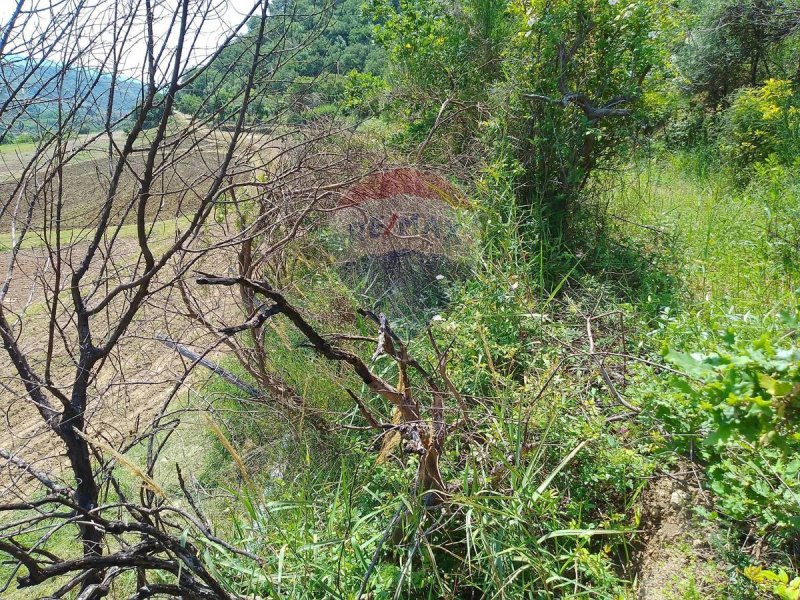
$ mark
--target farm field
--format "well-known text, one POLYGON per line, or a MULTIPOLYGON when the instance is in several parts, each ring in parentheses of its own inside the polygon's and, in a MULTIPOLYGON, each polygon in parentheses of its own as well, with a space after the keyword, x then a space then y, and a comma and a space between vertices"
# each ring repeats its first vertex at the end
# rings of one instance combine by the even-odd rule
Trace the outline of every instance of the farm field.
MULTIPOLYGON (((5 309, 21 321, 18 342, 34 366, 46 358, 41 340, 47 338, 52 309, 60 321, 63 308, 53 304, 55 280, 55 257, 60 255, 61 289, 60 298, 67 299, 70 292, 64 288, 70 273, 74 271, 85 254, 99 218, 99 209, 108 197, 108 161, 82 151, 65 166, 51 189, 60 185, 60 218, 57 222, 47 203, 35 201, 31 191, 40 189, 37 183, 18 185, 19 172, 11 172, 13 161, 7 161, 8 175, 0 185, 0 193, 21 199, 16 206, 7 206, 0 218, 0 264, 14 267, 3 300, 5 309), (21 244, 17 243, 27 217, 31 224, 21 244), (33 209, 28 213, 28 202, 33 200, 33 209)), ((130 336, 114 359, 120 367, 107 377, 92 381, 95 399, 86 409, 96 427, 93 432, 114 445, 134 438, 143 424, 150 423, 186 367, 180 356, 155 338, 160 334, 186 340, 199 335, 185 332, 187 325, 170 307, 173 294, 167 289, 152 298, 130 326, 130 336)), ((156 162, 156 171, 161 171, 145 216, 149 243, 155 250, 170 243, 186 226, 208 188, 209 175, 219 163, 220 156, 212 142, 178 157, 177 162, 156 162)), ((0 432, 0 446, 48 472, 60 475, 65 467, 64 449, 57 438, 47 435, 37 409, 26 400, 24 390, 14 376, 12 365, 6 354, 0 360, 0 408, 5 420, 0 432)), ((113 251, 111 283, 123 281, 142 259, 137 239, 136 213, 129 209, 136 198, 137 180, 145 158, 140 152, 130 161, 115 195, 108 239, 100 245, 113 251)), ((76 367, 63 347, 54 354, 51 375, 55 381, 72 376, 76 367)), ((32 148, 24 144, 17 148, 3 146, 4 152, 24 161, 32 156, 32 148)), ((19 479, 14 473, 2 493, 15 489, 19 479)), ((95 279, 101 272, 89 270, 89 277, 95 279)), ((205 244, 215 235, 207 230, 205 244)), ((43 174, 28 175, 29 183, 43 174)), ((101 263, 107 270, 110 263, 101 263)))
MULTIPOLYGON (((7 144, 0 145, 0 182, 7 181, 20 172, 33 159, 36 154, 39 144, 35 142, 7 144)), ((92 159, 93 154, 101 154, 107 151, 108 139, 93 139, 98 136, 88 134, 75 137, 67 141, 65 149, 67 153, 76 154, 76 161, 92 159), (75 151, 85 148, 79 152, 75 151)), ((115 132, 112 137, 117 143, 123 139, 123 132, 115 132)))

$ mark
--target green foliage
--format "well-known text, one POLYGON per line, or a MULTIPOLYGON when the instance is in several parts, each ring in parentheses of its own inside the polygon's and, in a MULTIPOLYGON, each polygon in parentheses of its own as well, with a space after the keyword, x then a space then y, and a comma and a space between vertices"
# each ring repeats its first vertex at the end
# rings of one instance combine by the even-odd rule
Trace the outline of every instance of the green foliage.
MULTIPOLYGON (((636 376, 631 395, 640 399, 653 453, 676 450, 699 463, 714 494, 715 509, 707 516, 722 524, 729 544, 739 549, 748 534, 770 549, 761 559, 783 565, 797 529, 799 483, 797 469, 796 412, 790 421, 781 407, 783 399, 772 397, 763 374, 783 386, 796 381, 796 364, 782 364, 781 354, 797 355, 795 320, 775 318, 781 307, 796 311, 797 265, 794 233, 798 226, 796 173, 772 158, 754 167, 750 182, 743 190, 723 171, 698 172, 695 155, 685 151, 643 161, 609 187, 609 211, 622 217, 615 225, 616 236, 641 249, 651 261, 659 258, 654 249, 665 254, 664 266, 680 284, 674 302, 667 305, 654 324, 649 341, 674 350, 669 356, 679 362, 669 367, 695 374, 684 376, 658 371, 636 376)), ((646 352, 650 343, 639 346, 646 352)))
POLYGON ((673 378, 674 392, 654 399, 655 415, 664 425, 678 446, 687 449, 692 446, 706 464, 709 487, 716 493, 721 511, 730 518, 755 524, 760 532, 774 531, 784 535, 800 530, 798 511, 800 507, 800 438, 796 426, 800 411, 800 346, 786 344, 786 336, 781 333, 765 334, 752 341, 739 340, 732 329, 720 337, 720 343, 711 352, 687 354, 672 350, 666 354, 666 359, 690 378, 673 378))
POLYGON ((678 49, 677 60, 683 78, 682 82, 690 92, 697 94, 707 105, 718 106, 724 103, 727 96, 743 86, 756 87, 770 77, 785 78, 798 75, 795 70, 800 53, 797 34, 797 25, 800 20, 800 7, 795 0, 713 0, 687 3, 687 17, 693 21, 689 34, 678 49))
POLYGON ((764 238, 769 250, 769 254, 776 264, 780 265, 783 272, 787 274, 800 273, 800 200, 800 182, 794 172, 794 165, 787 166, 781 163, 776 155, 772 155, 763 163, 754 165, 754 174, 747 191, 760 200, 764 210, 766 224, 764 238))
POLYGON ((570 213, 591 172, 599 166, 608 166, 623 155, 628 141, 659 108, 654 93, 663 79, 668 47, 673 37, 673 14, 661 2, 580 2, 570 1, 521 3, 513 1, 479 0, 453 5, 432 0, 403 1, 397 9, 390 2, 374 2, 372 11, 379 23, 376 38, 388 48, 395 86, 405 102, 399 113, 412 120, 407 141, 421 143, 433 128, 437 143, 427 145, 440 154, 460 153, 478 143, 488 147, 490 156, 507 163, 515 173, 513 201, 518 205, 517 216, 529 243, 538 244, 537 226, 550 238, 565 236, 570 213))
MULTIPOLYGON (((372 25, 361 11, 361 0, 341 0, 334 2, 319 0, 283 0, 271 4, 265 34, 268 54, 262 62, 255 79, 263 83, 256 88, 248 119, 257 122, 288 113, 292 122, 299 123, 340 114, 343 106, 332 107, 344 100, 342 79, 345 73, 362 73, 373 80, 361 79, 361 85, 371 85, 373 95, 378 89, 378 82, 385 69, 385 56, 383 50, 371 42, 372 25)), ((188 114, 215 115, 221 119, 239 105, 238 98, 247 74, 259 25, 258 18, 253 18, 248 25, 248 31, 224 48, 218 57, 177 96, 177 109, 188 114)), ((347 110, 361 108, 364 102, 346 106, 347 110)))
POLYGON ((467 95, 473 100, 482 95, 479 88, 491 75, 503 38, 505 5, 497 0, 472 0, 454 9, 451 5, 435 0, 403 0, 398 4, 376 1, 371 4, 371 15, 379 24, 376 29, 376 40, 387 48, 397 82, 409 83, 415 86, 414 94, 426 91, 435 93, 437 98, 448 92, 467 95), (481 60, 489 60, 488 64, 476 70, 481 60))
POLYGON ((749 567, 744 570, 745 575, 762 589, 771 592, 781 600, 800 600, 800 577, 796 577, 790 581, 787 572, 781 569, 777 573, 760 567, 749 567))
POLYGON ((800 150, 800 96, 793 91, 791 81, 770 79, 759 88, 745 88, 736 94, 725 114, 721 138, 721 148, 723 157, 731 161, 732 165, 738 168, 745 168, 763 161, 774 154, 779 164, 790 165, 794 164, 800 150))
POLYGON ((22 133, 17 135, 12 139, 14 139, 13 143, 17 144, 21 144, 30 143, 34 142, 35 140, 34 136, 26 133, 22 133))
POLYGON ((343 75, 354 70, 380 76, 384 71, 386 58, 381 49, 372 43, 372 26, 369 19, 362 13, 362 0, 279 0, 271 4, 271 18, 283 21, 283 27, 292 43, 302 43, 289 68, 300 76, 317 77, 326 73, 343 75))
POLYGON ((382 77, 355 70, 351 70, 346 77, 344 85, 342 106, 347 110, 352 111, 363 117, 378 113, 388 90, 387 81, 382 77))
POLYGON ((404 132, 393 141, 404 150, 410 150, 427 140, 428 155, 442 157, 465 152, 474 145, 479 121, 487 114, 485 105, 495 81, 502 78, 501 53, 509 34, 505 0, 469 0, 452 4, 436 0, 370 0, 369 13, 376 23, 375 38, 386 50, 390 59, 388 77, 393 87, 395 101, 390 104, 391 116, 404 124, 404 132), (428 140, 428 134, 435 125, 440 133, 428 140))
MULTIPOLYGON (((247 31, 223 48, 210 64, 200 66, 187 74, 190 83, 182 87, 175 99, 175 109, 189 115, 212 116, 220 123, 235 114, 241 105, 241 94, 245 87, 253 60, 258 34, 261 23, 259 18, 253 16, 248 23, 247 31)), ((252 121, 269 115, 269 108, 257 100, 250 107, 249 117, 252 121)), ((281 33, 279 21, 270 19, 265 27, 265 37, 277 36, 281 33)), ((274 69, 277 53, 273 53, 263 61, 265 70, 274 69)), ((269 90, 257 83, 253 95, 258 98, 267 94, 269 90)), ((257 77, 256 82, 263 82, 262 77, 257 77)))
POLYGON ((537 445, 520 447, 519 416, 508 409, 515 404, 510 397, 494 406, 477 435, 485 438, 486 455, 471 453, 467 445, 456 444, 448 458, 448 476, 456 478, 457 490, 446 511, 420 512, 416 499, 406 495, 407 483, 414 471, 414 457, 373 467, 371 457, 354 448, 338 460, 314 462, 316 468, 271 482, 264 490, 246 488, 236 493, 229 540, 265 559, 261 568, 218 547, 209 548, 205 558, 232 588, 239 593, 292 598, 351 598, 363 587, 374 597, 464 598, 481 594, 487 598, 568 597, 577 589, 593 597, 614 598, 626 588, 616 572, 617 561, 629 551, 627 541, 635 525, 609 506, 610 491, 618 487, 630 498, 636 490, 629 490, 631 469, 640 475, 649 474, 649 465, 631 460, 628 451, 602 437, 576 454, 571 453, 580 437, 591 433, 584 426, 568 431, 555 424, 564 405, 555 403, 531 418, 530 428, 537 445), (461 459, 466 461, 458 475, 454 468, 461 459), (521 460, 508 459, 518 452, 521 460))
POLYGON ((507 52, 508 100, 512 108, 498 123, 498 134, 520 140, 515 151, 524 170, 518 200, 524 212, 547 222, 550 235, 563 235, 574 203, 595 168, 612 164, 621 157, 631 136, 648 118, 647 93, 659 84, 671 34, 671 15, 661 2, 581 2, 563 1, 527 4, 517 3, 511 6, 517 32, 507 52), (611 106, 631 111, 631 115, 600 117, 580 107, 611 106), (581 95, 578 101, 568 102, 569 94, 581 95))

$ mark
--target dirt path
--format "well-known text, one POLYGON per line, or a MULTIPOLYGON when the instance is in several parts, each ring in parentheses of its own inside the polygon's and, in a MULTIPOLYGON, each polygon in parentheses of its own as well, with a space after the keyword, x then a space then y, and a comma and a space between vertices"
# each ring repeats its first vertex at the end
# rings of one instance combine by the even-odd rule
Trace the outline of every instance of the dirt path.
POLYGON ((693 465, 682 461, 675 473, 665 474, 653 480, 643 495, 641 526, 645 533, 643 546, 638 556, 637 600, 676 600, 682 598, 726 598, 725 565, 717 554, 712 543, 715 532, 711 526, 702 523, 695 510, 699 507, 710 508, 707 493, 701 487, 693 465))

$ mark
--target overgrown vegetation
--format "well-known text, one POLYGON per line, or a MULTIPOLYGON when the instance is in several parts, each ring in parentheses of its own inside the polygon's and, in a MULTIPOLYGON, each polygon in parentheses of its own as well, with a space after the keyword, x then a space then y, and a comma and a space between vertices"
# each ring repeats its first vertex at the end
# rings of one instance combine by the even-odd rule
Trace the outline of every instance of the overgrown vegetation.
POLYGON ((800 599, 800 86, 800 5, 794 0, 690 0, 667 4, 651 0, 399 0, 323 4, 287 0, 273 6, 265 24, 257 19, 174 98, 176 109, 193 119, 222 122, 239 112, 256 133, 269 121, 297 131, 297 169, 267 159, 252 185, 220 199, 215 215, 226 236, 197 272, 180 280, 180 314, 224 341, 223 366, 246 385, 218 379, 194 389, 187 403, 209 415, 201 428, 208 449, 193 492, 173 481, 166 494, 184 498, 215 534, 191 537, 206 570, 235 598, 761 598, 800 599), (442 175, 466 197, 457 212, 473 243, 463 245, 457 276, 431 275, 430 288, 406 314, 376 315, 383 291, 353 285, 331 255, 331 214, 364 173, 409 161, 442 175), (669 584, 643 580, 642 556, 656 522, 644 521, 646 491, 664 476, 689 483, 698 501, 685 508, 693 527, 674 536, 684 571, 668 573, 669 584), (263 81, 251 106, 242 105, 240 79, 228 77, 238 69, 262 69, 263 81), (251 58, 260 25, 279 49, 260 63, 251 58), (203 295, 197 284, 233 290, 226 303, 203 295), (693 573, 691 565, 706 561, 717 573, 713 585, 693 573), (247 385, 265 391, 257 402, 247 385))

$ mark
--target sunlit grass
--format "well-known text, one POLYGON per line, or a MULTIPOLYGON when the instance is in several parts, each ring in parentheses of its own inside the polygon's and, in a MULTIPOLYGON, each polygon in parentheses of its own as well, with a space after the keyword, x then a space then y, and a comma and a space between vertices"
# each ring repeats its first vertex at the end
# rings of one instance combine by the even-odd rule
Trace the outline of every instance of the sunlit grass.
POLYGON ((21 153, 31 152, 35 150, 38 144, 37 142, 23 142, 25 143, 0 144, 0 155, 14 154, 21 153))
MULTIPOLYGON (((173 238, 178 229, 189 222, 187 218, 165 220, 158 221, 148 226, 150 242, 162 241, 173 238)), ((36 231, 28 231, 22 241, 21 249, 29 249, 40 248, 48 246, 55 247, 55 232, 50 232, 46 235, 36 231)), ((88 240, 94 234, 94 229, 90 228, 63 229, 60 233, 60 241, 62 247, 88 240)), ((124 239, 137 238, 137 225, 133 223, 121 226, 117 238, 124 239)), ((12 248, 15 237, 11 232, 0 233, 0 251, 6 251, 12 248)), ((16 236, 18 240, 19 231, 16 236)))
POLYGON ((613 215, 623 217, 617 224, 622 236, 643 240, 656 251, 669 253, 671 269, 684 283, 691 304, 700 310, 719 309, 731 312, 762 314, 791 299, 798 284, 796 273, 781 267, 771 252, 770 239, 766 234, 770 219, 767 203, 757 182, 746 189, 735 188, 726 176, 714 174, 700 179, 680 168, 675 161, 661 160, 636 166, 622 176, 617 187, 610 193, 609 206, 613 215))

